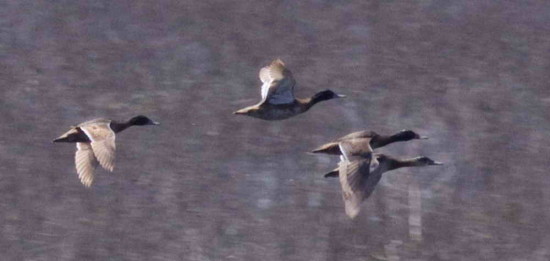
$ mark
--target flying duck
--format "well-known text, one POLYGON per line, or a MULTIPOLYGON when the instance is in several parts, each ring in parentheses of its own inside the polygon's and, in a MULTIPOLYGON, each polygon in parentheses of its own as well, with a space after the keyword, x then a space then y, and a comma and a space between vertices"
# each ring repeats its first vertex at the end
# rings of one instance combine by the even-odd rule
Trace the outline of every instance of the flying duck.
POLYGON ((348 155, 350 151, 344 146, 340 146, 342 153, 340 160, 339 167, 325 175, 325 177, 334 177, 339 176, 342 189, 342 194, 345 205, 345 212, 351 218, 356 217, 360 211, 360 206, 362 202, 370 196, 379 182, 384 172, 404 167, 424 166, 437 165, 442 165, 442 163, 423 156, 409 159, 396 159, 383 154, 370 154, 363 157, 356 157, 348 155), (379 163, 373 166, 373 159, 379 163))
POLYGON ((294 89, 296 82, 290 70, 288 70, 280 59, 276 59, 269 65, 260 69, 259 77, 262 83, 261 90, 262 100, 258 104, 244 108, 234 112, 234 114, 241 115, 245 115, 265 120, 280 120, 289 118, 305 112, 318 102, 346 96, 337 94, 330 90, 321 91, 309 98, 295 98, 294 93, 294 89))
POLYGON ((365 131, 360 131, 351 133, 336 140, 325 144, 313 150, 312 153, 322 153, 334 155, 341 155, 341 152, 338 146, 339 142, 344 140, 353 142, 357 144, 357 146, 369 146, 373 149, 385 146, 391 143, 404 141, 408 141, 414 139, 427 139, 427 136, 422 136, 411 130, 403 130, 396 133, 392 135, 380 135, 373 131, 363 130, 365 131))
POLYGON ((70 130, 53 141, 54 142, 65 142, 76 143, 77 149, 75 159, 76 170, 81 181, 84 186, 90 187, 94 179, 93 172, 98 163, 105 169, 113 172, 115 155, 115 134, 120 132, 131 126, 158 125, 159 123, 141 115, 132 118, 125 122, 118 122, 101 118, 88 121, 75 126, 71 126, 70 130))

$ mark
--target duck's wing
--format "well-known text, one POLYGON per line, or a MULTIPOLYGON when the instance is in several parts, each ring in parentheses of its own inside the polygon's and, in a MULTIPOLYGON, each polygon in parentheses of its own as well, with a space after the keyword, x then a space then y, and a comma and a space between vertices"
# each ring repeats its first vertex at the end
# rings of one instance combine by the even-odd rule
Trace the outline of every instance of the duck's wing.
POLYGON ((364 159, 369 158, 371 170, 377 168, 379 163, 376 159, 376 157, 372 157, 373 151, 370 145, 370 138, 365 138, 363 139, 357 139, 347 140, 339 142, 339 148, 344 158, 348 161, 352 161, 364 159))
POLYGON ((275 59, 269 66, 263 67, 260 71, 259 76, 262 83, 261 92, 262 98, 262 102, 268 102, 272 104, 288 104, 294 102, 295 98, 293 93, 295 82, 291 72, 285 67, 283 62, 279 59, 275 59))
POLYGON ((356 217, 360 211, 360 206, 363 201, 370 194, 366 185, 370 170, 370 158, 366 158, 361 160, 349 161, 342 155, 338 170, 342 191, 342 195, 345 205, 345 213, 351 218, 356 217))
POLYGON ((75 164, 78 175, 80 180, 85 187, 90 187, 93 181, 94 177, 94 171, 98 163, 94 155, 91 145, 87 143, 78 142, 76 145, 77 149, 75 156, 75 164))
POLYGON ((115 134, 110 127, 108 123, 98 123, 96 124, 90 124, 80 127, 88 137, 91 141, 90 145, 91 145, 93 152, 99 163, 102 167, 109 171, 113 171, 114 167, 115 151, 116 148, 115 143, 115 134))

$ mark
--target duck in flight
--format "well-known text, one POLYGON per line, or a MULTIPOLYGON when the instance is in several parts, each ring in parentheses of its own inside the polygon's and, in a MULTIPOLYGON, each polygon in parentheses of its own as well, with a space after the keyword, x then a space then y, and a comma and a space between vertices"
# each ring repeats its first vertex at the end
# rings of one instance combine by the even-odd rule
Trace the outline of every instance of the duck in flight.
POLYGON ((342 190, 342 195, 345 205, 345 212, 350 218, 354 218, 359 214, 361 203, 371 195, 381 178, 383 173, 403 167, 417 167, 435 165, 442 165, 442 163, 433 160, 427 157, 419 157, 408 159, 398 159, 382 154, 366 154, 362 156, 354 156, 352 147, 347 146, 346 142, 341 142, 340 147, 342 154, 338 168, 326 174, 325 177, 339 177, 342 190))
POLYGON ((392 143, 397 142, 407 141, 415 139, 429 139, 425 136, 422 136, 411 130, 403 130, 396 133, 392 135, 380 135, 373 131, 364 130, 351 133, 336 140, 325 144, 313 150, 312 153, 321 153, 335 155, 342 155, 338 145, 342 141, 349 141, 358 145, 356 146, 369 146, 373 149, 385 146, 392 143))
POLYGON ((76 143, 77 150, 75 156, 75 164, 78 175, 83 185, 90 188, 94 178, 93 171, 99 163, 104 169, 112 172, 114 168, 115 150, 115 134, 120 132, 131 126, 158 125, 159 123, 141 115, 132 118, 125 122, 118 122, 102 118, 96 119, 82 123, 76 126, 71 126, 70 130, 53 141, 54 142, 63 142, 76 143))
POLYGON ((337 94, 330 90, 325 90, 317 93, 309 98, 295 98, 294 93, 294 89, 296 82, 290 70, 288 70, 280 59, 276 59, 268 66, 264 67, 260 70, 259 77, 262 83, 261 90, 262 100, 258 104, 244 108, 234 112, 234 114, 241 115, 245 115, 265 120, 280 120, 289 118, 305 112, 319 102, 332 99, 346 97, 343 95, 337 94))

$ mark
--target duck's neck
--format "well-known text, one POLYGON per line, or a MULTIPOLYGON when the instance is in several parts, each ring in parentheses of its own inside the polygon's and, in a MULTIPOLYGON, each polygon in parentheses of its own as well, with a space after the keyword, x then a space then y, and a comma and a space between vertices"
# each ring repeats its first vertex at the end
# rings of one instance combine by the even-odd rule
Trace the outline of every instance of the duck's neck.
POLYGON ((120 132, 124 130, 133 125, 130 121, 124 122, 118 122, 112 121, 110 124, 110 128, 116 133, 120 132))
POLYGON ((388 159, 386 164, 388 164, 388 171, 405 167, 412 167, 423 166, 414 158, 410 159, 401 159, 403 160, 395 159, 388 159))
POLYGON ((335 98, 327 91, 323 91, 315 94, 311 97, 305 100, 305 103, 307 107, 307 109, 311 108, 314 105, 322 101, 324 101, 329 100, 335 98))
POLYGON ((370 143, 370 144, 373 149, 376 148, 382 147, 391 143, 411 140, 411 138, 405 135, 401 132, 400 132, 393 135, 377 135, 373 137, 370 143))

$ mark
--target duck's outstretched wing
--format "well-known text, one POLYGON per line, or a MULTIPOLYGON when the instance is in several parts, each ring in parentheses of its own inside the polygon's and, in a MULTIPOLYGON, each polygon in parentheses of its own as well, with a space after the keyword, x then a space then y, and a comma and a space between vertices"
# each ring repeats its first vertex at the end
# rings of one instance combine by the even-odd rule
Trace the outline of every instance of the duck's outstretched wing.
POLYGON ((91 145, 88 143, 79 142, 76 144, 77 150, 75 154, 75 164, 78 175, 80 180, 85 187, 90 187, 93 181, 94 177, 94 171, 98 163, 94 155, 91 145))
POLYGON ((370 146, 366 147, 355 142, 347 141, 339 142, 339 146, 341 153, 338 172, 342 190, 343 199, 345 203, 345 207, 346 213, 350 218, 354 218, 359 212, 362 201, 368 197, 372 192, 380 179, 380 175, 372 175, 372 174, 378 166, 378 162, 375 157, 370 146))
POLYGON ((346 159, 342 156, 339 164, 338 173, 342 189, 342 194, 345 205, 346 214, 351 218, 356 217, 360 211, 360 206, 362 202, 370 196, 381 179, 381 173, 378 169, 372 170, 371 166, 372 164, 371 159, 367 158, 362 160, 358 160, 350 162, 345 160, 346 159))
POLYGON ((97 159, 102 167, 109 171, 113 171, 114 167, 115 152, 116 148, 115 143, 115 134, 110 127, 108 123, 103 123, 99 124, 91 124, 84 126, 80 127, 88 137, 91 141, 90 145, 91 145, 94 154, 97 159))
POLYGON ((361 160, 351 161, 346 160, 344 156, 341 156, 341 160, 339 164, 339 175, 342 191, 342 195, 345 205, 345 213, 351 218, 356 217, 360 211, 360 206, 368 193, 366 185, 369 174, 370 159, 369 158, 361 160))
POLYGON ((280 59, 276 59, 268 66, 264 67, 260 70, 259 77, 263 84, 261 88, 262 102, 268 102, 272 104, 288 104, 294 102, 295 98, 293 93, 295 84, 295 81, 290 70, 288 70, 280 59))

